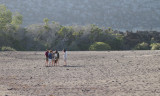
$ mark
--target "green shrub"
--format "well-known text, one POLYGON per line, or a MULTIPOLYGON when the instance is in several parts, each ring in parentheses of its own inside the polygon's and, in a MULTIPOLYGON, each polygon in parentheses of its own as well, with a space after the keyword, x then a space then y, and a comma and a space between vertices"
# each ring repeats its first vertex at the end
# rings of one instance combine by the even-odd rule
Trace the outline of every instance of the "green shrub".
POLYGON ((90 46, 89 49, 91 51, 102 51, 111 50, 111 48, 109 44, 102 42, 96 42, 90 46))
POLYGON ((150 45, 151 49, 152 50, 160 50, 160 43, 153 43, 150 45))
POLYGON ((17 51, 15 49, 10 47, 4 46, 0 49, 3 51, 17 51))
POLYGON ((147 43, 143 42, 138 44, 137 44, 134 49, 137 50, 148 50, 149 49, 149 45, 147 43))

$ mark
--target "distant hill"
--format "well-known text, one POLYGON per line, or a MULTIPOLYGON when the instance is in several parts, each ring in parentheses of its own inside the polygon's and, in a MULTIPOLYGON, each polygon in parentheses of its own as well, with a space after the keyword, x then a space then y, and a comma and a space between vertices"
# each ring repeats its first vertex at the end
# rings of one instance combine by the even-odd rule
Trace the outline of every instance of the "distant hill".
POLYGON ((23 15, 24 19, 23 25, 26 26, 32 24, 43 23, 43 18, 48 18, 51 20, 49 21, 54 21, 58 22, 63 25, 71 25, 75 24, 78 25, 95 24, 99 26, 110 27, 121 30, 144 30, 159 30, 160 28, 160 0, 0 0, 0 4, 5 4, 8 8, 14 12, 17 11, 21 13, 23 15))

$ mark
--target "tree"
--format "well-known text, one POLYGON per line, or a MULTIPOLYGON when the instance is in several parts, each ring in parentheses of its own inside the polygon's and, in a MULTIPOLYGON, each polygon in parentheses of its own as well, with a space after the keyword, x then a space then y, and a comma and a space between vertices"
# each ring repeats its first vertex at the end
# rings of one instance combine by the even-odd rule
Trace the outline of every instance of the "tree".
POLYGON ((11 11, 7 9, 5 5, 0 5, 0 30, 6 29, 5 28, 6 25, 11 23, 12 21, 12 12, 11 11))
POLYGON ((16 12, 14 16, 13 15, 11 25, 12 23, 13 27, 14 25, 17 30, 22 23, 23 19, 23 17, 20 13, 16 12))
POLYGON ((101 37, 103 30, 101 29, 97 26, 93 24, 91 25, 90 38, 89 36, 90 40, 91 43, 98 41, 99 41, 99 40, 101 37))
POLYGON ((158 43, 156 42, 154 37, 152 37, 150 42, 151 44, 154 43, 158 43))
POLYGON ((109 44, 102 42, 96 42, 90 46, 89 50, 92 51, 102 51, 111 50, 111 48, 109 44))
POLYGON ((68 26, 66 27, 62 26, 58 32, 57 31, 58 37, 57 41, 58 39, 61 44, 61 49, 63 47, 64 48, 70 45, 74 39, 73 35, 72 35, 74 31, 72 27, 73 26, 68 26))
POLYGON ((112 34, 114 38, 110 40, 110 42, 109 43, 113 50, 121 50, 123 46, 123 42, 124 36, 121 34, 119 34, 115 33, 117 34, 112 34))
POLYGON ((113 33, 113 29, 111 27, 107 27, 109 28, 104 31, 107 33, 113 34, 111 33, 113 33))
POLYGON ((44 27, 45 29, 49 29, 49 24, 48 23, 49 19, 48 18, 44 18, 43 21, 45 23, 44 27))
POLYGON ((150 45, 151 49, 152 50, 160 50, 160 43, 153 43, 150 45))
POLYGON ((48 25, 49 18, 48 20, 48 18, 44 18, 43 20, 46 26, 47 25, 48 25))
POLYGON ((57 32, 60 37, 66 39, 67 34, 67 30, 68 31, 66 27, 62 26, 64 27, 60 27, 62 28, 57 32))
POLYGON ((134 49, 137 50, 148 50, 149 48, 149 47, 148 43, 143 42, 138 44, 137 44, 134 49))

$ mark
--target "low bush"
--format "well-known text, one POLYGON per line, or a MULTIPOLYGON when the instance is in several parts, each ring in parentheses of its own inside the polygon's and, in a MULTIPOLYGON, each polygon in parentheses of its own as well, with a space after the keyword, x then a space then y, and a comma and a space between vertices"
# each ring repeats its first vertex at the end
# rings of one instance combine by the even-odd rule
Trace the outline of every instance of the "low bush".
POLYGON ((160 50, 160 43, 153 43, 150 45, 151 49, 152 50, 160 50))
POLYGON ((143 42, 138 44, 137 44, 134 49, 137 50, 149 50, 149 46, 148 43, 143 42))
POLYGON ((102 51, 111 50, 111 48, 109 44, 102 42, 96 42, 90 46, 89 49, 91 51, 102 51))
POLYGON ((1 51, 17 51, 15 49, 7 46, 3 46, 1 49, 1 51))

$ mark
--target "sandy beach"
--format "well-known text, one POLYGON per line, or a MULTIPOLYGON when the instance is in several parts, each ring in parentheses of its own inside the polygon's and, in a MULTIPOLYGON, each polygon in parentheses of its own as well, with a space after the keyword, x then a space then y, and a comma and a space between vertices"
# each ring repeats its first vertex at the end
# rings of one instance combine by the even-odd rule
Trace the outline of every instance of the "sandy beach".
POLYGON ((90 51, 68 51, 68 66, 64 67, 62 52, 60 52, 60 59, 58 67, 45 67, 45 52, 39 51, 41 52, 34 52, 30 51, 22 52, 16 51, 14 52, 0 52, 0 96, 160 96, 160 51, 99 51, 101 52, 94 51, 88 52, 90 51))

